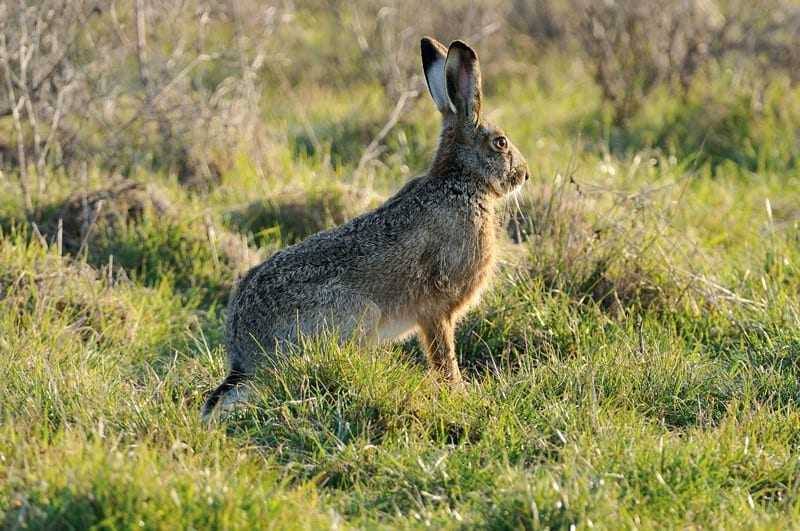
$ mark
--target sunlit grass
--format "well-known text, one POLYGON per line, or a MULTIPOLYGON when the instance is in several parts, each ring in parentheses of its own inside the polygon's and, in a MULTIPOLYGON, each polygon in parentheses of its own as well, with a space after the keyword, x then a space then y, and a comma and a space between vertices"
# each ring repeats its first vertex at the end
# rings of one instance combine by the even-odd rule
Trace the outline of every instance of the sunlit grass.
MULTIPOLYGON (((428 372, 415 342, 366 350, 311 339, 288 357, 272 360, 257 378, 249 405, 208 427, 198 421, 203 395, 224 376, 223 305, 241 264, 224 254, 219 235, 232 235, 261 246, 264 254, 352 216, 424 169, 436 142, 437 120, 426 98, 414 103, 385 141, 387 149, 354 176, 362 150, 394 104, 370 82, 347 93, 317 88, 301 122, 294 100, 265 117, 276 131, 260 162, 238 152, 216 186, 199 194, 183 190, 173 176, 139 171, 131 178, 160 186, 175 210, 168 216, 151 211, 95 235, 82 252, 58 248, 57 233, 40 234, 25 219, 11 175, 0 191, 0 523, 7 528, 367 528, 566 528, 749 527, 770 529, 796 526, 800 517, 798 450, 800 427, 800 194, 792 142, 776 140, 794 126, 795 114, 726 107, 746 129, 726 138, 755 145, 747 154, 736 144, 710 155, 690 136, 665 126, 687 113, 691 128, 703 128, 702 113, 664 95, 624 133, 641 137, 621 144, 585 71, 545 57, 537 74, 508 76, 488 91, 486 106, 528 157, 535 176, 518 200, 525 241, 505 244, 499 273, 480 306, 464 318, 457 337, 460 360, 469 383, 464 393, 447 390, 428 372), (309 150, 307 127, 318 135, 319 146, 309 150), (368 198, 360 207, 350 204, 360 192, 368 198)), ((71 175, 55 175, 40 205, 60 204, 74 188, 71 175)), ((798 95, 780 82, 765 96, 769 105, 795 109, 798 95)), ((100 172, 88 174, 87 187, 102 188, 100 172)), ((703 86, 688 104, 702 102, 703 86)))

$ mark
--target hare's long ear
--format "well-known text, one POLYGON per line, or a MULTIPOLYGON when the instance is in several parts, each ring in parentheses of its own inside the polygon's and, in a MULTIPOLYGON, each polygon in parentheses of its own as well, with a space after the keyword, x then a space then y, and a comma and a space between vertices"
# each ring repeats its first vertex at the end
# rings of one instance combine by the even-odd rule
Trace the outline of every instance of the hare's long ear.
POLYGON ((424 72, 429 91, 436 105, 440 112, 445 113, 450 109, 454 110, 448 98, 445 81, 445 65, 447 54, 447 49, 441 42, 429 37, 424 37, 421 41, 421 53, 424 72))
POLYGON ((453 41, 449 48, 445 64, 445 72, 447 95, 456 113, 469 122, 476 124, 480 122, 481 103, 482 95, 480 66, 477 55, 468 45, 461 41, 453 41))

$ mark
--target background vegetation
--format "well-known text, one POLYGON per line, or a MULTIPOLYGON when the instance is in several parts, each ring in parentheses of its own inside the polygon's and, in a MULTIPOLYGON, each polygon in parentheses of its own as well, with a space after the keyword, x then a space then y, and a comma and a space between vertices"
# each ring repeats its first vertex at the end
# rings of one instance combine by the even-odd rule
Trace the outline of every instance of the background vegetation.
POLYGON ((800 89, 800 5, 785 0, 561 1, 488 0, 483 2, 113 0, 0 0, 0 528, 23 528, 492 528, 787 528, 800 526, 800 89), (505 250, 496 283, 458 332, 459 357, 470 383, 466 394, 451 393, 427 373, 415 343, 364 351, 311 342, 263 373, 252 405, 207 429, 197 418, 203 397, 225 374, 222 336, 225 302, 237 275, 276 250, 379 204, 412 176, 424 171, 436 144, 439 122, 420 75, 418 43, 422 34, 471 42, 481 57, 489 118, 502 125, 529 160, 534 178, 504 212, 505 250))

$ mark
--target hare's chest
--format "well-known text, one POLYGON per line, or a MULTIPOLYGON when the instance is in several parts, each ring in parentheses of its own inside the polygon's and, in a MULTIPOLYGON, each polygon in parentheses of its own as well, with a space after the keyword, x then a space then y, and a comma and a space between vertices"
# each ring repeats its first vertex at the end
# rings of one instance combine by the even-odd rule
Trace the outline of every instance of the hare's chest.
POLYGON ((442 292, 448 296, 448 300, 452 313, 461 314, 477 303, 481 294, 488 284, 495 269, 495 232, 486 224, 471 234, 465 235, 461 248, 451 256, 455 260, 451 265, 450 274, 440 279, 442 283, 442 292))
POLYGON ((472 267, 469 275, 465 277, 455 306, 455 312, 459 314, 463 313, 476 304, 479 300, 481 295, 489 283, 495 268, 495 262, 494 249, 490 248, 481 253, 478 261, 472 267))

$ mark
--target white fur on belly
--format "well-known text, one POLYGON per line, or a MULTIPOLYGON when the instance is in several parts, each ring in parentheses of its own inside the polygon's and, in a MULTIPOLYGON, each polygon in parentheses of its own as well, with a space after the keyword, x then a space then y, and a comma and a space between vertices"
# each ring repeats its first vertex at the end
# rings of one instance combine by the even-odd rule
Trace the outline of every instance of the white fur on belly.
POLYGON ((378 332, 379 338, 382 341, 391 341, 398 340, 413 333, 416 328, 416 322, 409 319, 395 319, 381 322, 378 332))

